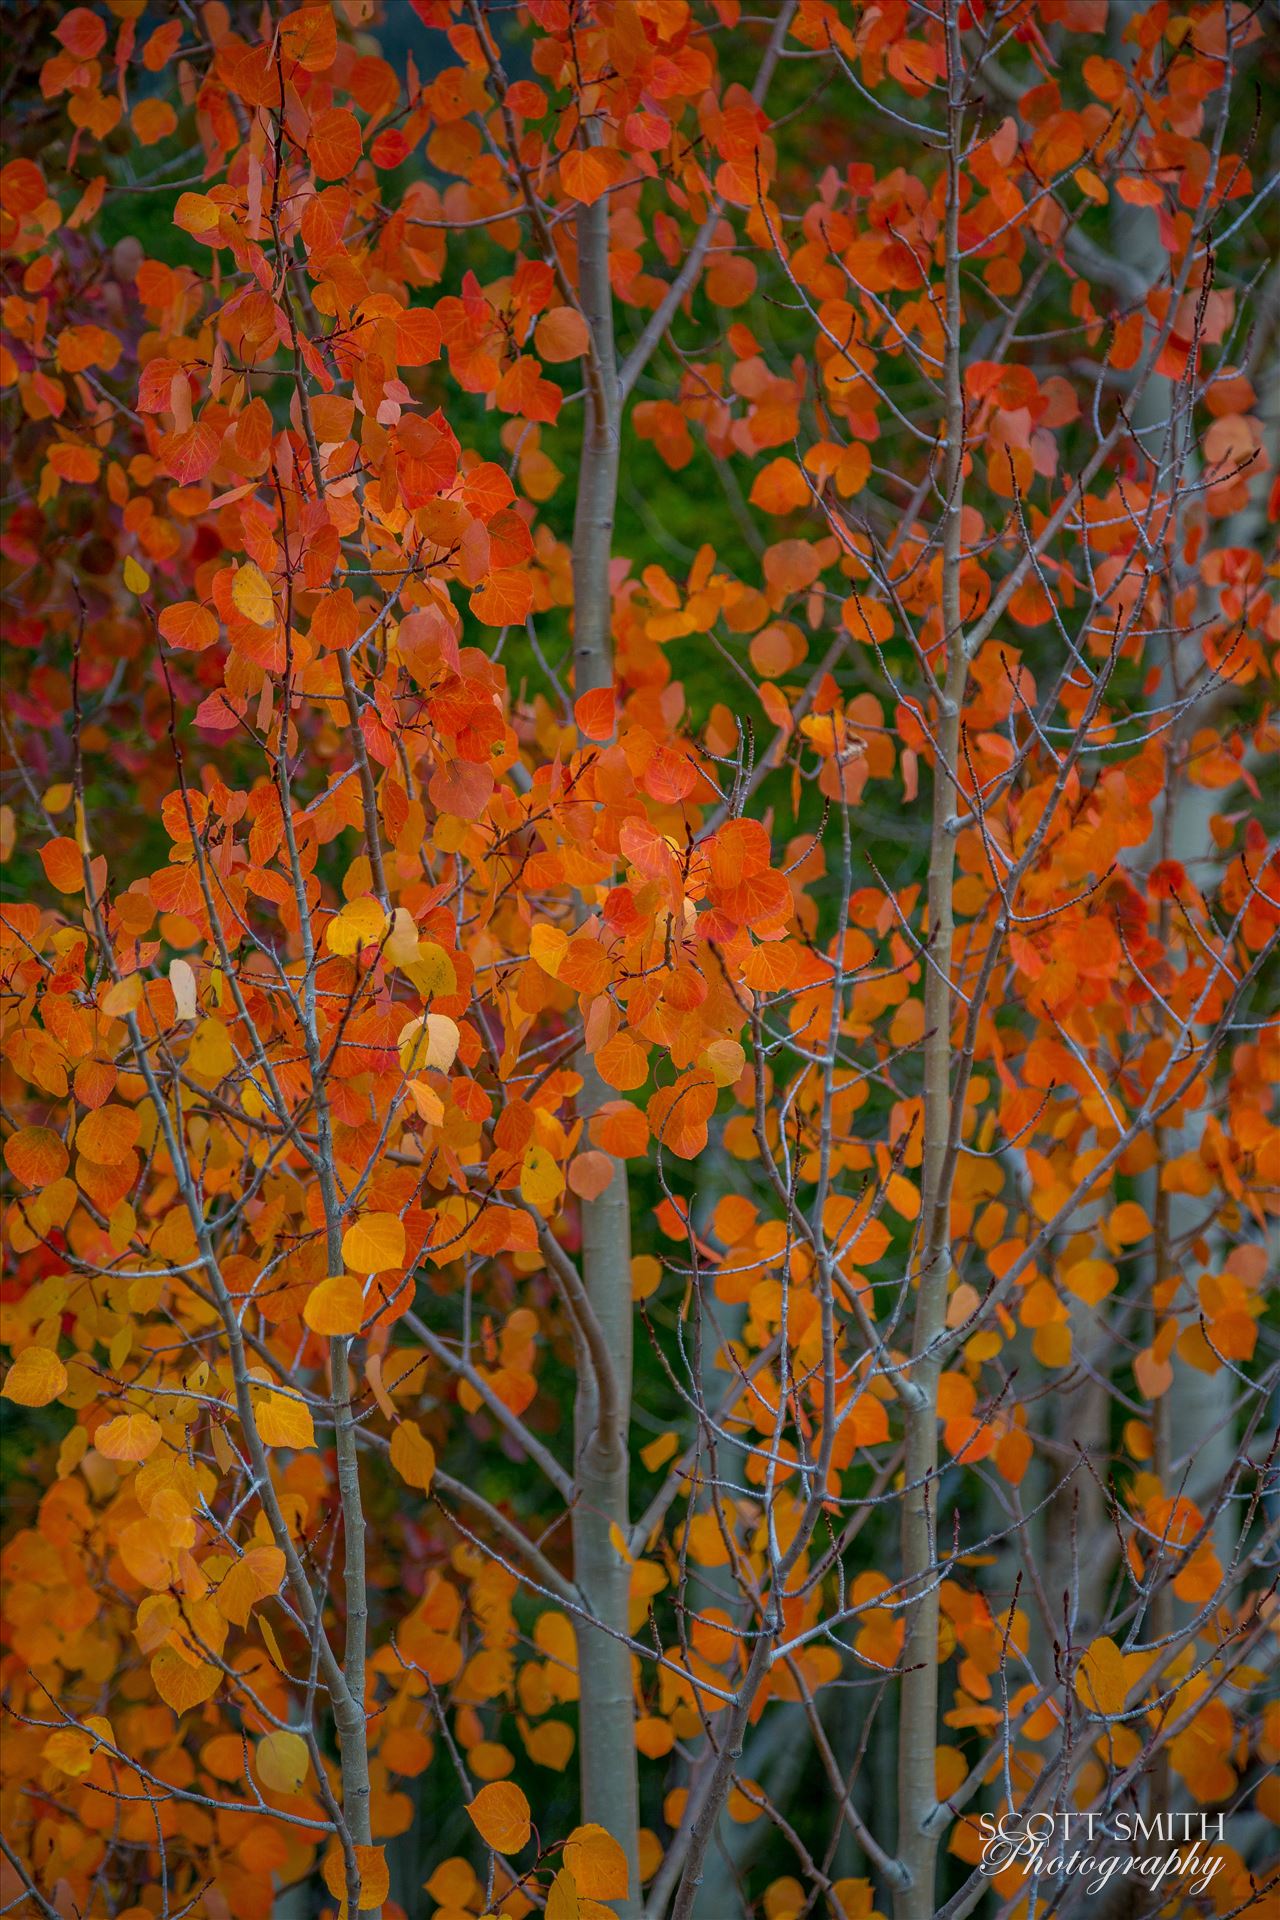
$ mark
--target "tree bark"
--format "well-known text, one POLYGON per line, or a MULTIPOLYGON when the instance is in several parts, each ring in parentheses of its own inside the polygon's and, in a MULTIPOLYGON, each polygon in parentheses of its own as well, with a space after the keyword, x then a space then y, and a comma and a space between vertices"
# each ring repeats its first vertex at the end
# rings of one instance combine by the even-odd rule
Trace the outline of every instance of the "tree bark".
MULTIPOLYGON (((631 1654, 622 1638, 629 1626, 629 1567, 614 1542, 629 1537, 629 1432, 632 1383, 632 1323, 629 1186, 625 1161, 613 1159, 610 1184, 597 1198, 582 1203, 582 1267, 585 1290, 612 1357, 617 1387, 617 1410, 611 1422, 602 1422, 598 1396, 588 1370, 579 1373, 575 1406, 576 1501, 573 1516, 575 1578, 589 1609, 605 1630, 580 1621, 577 1630, 580 1683, 580 1796, 582 1819, 604 1826, 622 1846, 628 1862, 629 1895, 613 1905, 628 1920, 639 1914, 638 1799, 631 1654)), ((608 263, 608 204, 605 198, 578 212, 579 297, 592 339, 573 543, 575 695, 613 684, 610 569, 619 459, 620 408, 608 263)), ((583 1080, 578 1109, 587 1120, 610 1095, 585 1048, 576 1062, 583 1080)))

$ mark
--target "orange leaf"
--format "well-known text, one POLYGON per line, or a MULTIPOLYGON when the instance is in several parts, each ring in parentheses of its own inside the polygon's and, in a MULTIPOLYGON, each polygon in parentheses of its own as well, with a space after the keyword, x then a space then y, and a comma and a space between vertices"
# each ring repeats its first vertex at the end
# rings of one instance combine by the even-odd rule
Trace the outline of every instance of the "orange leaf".
POLYGON ((571 360, 586 352, 589 342, 589 335, 586 323, 581 314, 573 307, 559 306, 552 308, 539 319, 534 334, 534 343, 542 360, 556 363, 571 360))
POLYGON ((351 645, 362 631, 363 623, 350 588, 342 588, 324 596, 313 617, 309 637, 314 645, 325 651, 336 651, 351 645))
POLYGON ((568 1187, 582 1198, 589 1201, 595 1199, 609 1187, 613 1177, 613 1165, 608 1155, 598 1151, 587 1151, 576 1155, 569 1165, 568 1174, 568 1187))
POLYGON ((278 1592, 285 1577, 285 1559, 282 1549, 268 1543, 259 1543, 249 1548, 224 1575, 216 1590, 216 1602, 220 1613, 234 1624, 244 1626, 254 1604, 278 1592))
POLYGON ((648 1057, 646 1049, 628 1032, 621 1031, 602 1046, 595 1057, 597 1071, 606 1084, 618 1091, 629 1091, 643 1085, 648 1076, 648 1057))
POLYGON ((768 463, 758 474, 753 484, 750 496, 751 503, 772 515, 782 515, 809 504, 811 498, 809 486, 796 462, 783 456, 768 463))
POLYGON ((521 568, 495 569, 489 576, 485 586, 471 595, 469 604, 471 613, 484 624, 497 627, 523 624, 532 608, 533 600, 533 582, 528 572, 521 568))
POLYGON ((80 1121, 76 1135, 77 1148, 88 1160, 102 1166, 114 1166, 124 1161, 137 1143, 141 1129, 140 1114, 134 1109, 109 1103, 88 1114, 80 1121))
POLYGON ((440 812, 450 814, 462 819, 479 820, 494 790, 495 782, 492 768, 475 762, 459 761, 438 765, 428 784, 428 796, 440 812))
POLYGON ((505 1854, 517 1852, 526 1845, 531 1835, 531 1818, 528 1800, 519 1788, 507 1781, 498 1781, 484 1787, 467 1807, 468 1814, 481 1837, 492 1850, 505 1854))
POLYGON ((395 318, 397 363, 405 367, 418 367, 439 360, 443 338, 441 324, 433 309, 426 307, 411 307, 395 318))
POLYGON ((595 147, 586 149, 571 148, 562 155, 560 161, 560 178, 565 192, 571 199, 588 206, 596 201, 627 172, 627 159, 616 150, 595 147))
POLYGON ((330 107, 317 114, 313 121, 307 152, 318 179, 342 180, 354 170, 361 157, 362 145, 360 126, 354 115, 346 109, 330 107))
POLYGON ((329 5, 312 5, 299 8, 284 15, 279 26, 281 47, 286 60, 295 62, 309 72, 322 72, 332 65, 337 49, 336 25, 329 5))
POLYGON ((77 893, 84 887, 84 874, 81 850, 73 838, 59 837, 45 844, 40 850, 40 859, 50 884, 63 893, 77 893))
MULTIPOLYGON (((389 1892, 389 1872, 383 1846, 356 1845, 354 1850, 360 1881, 359 1910, 365 1911, 381 1907, 386 1902, 389 1892)), ((341 1847, 335 1844, 326 1855, 322 1864, 322 1875, 329 1893, 340 1902, 345 1901, 347 1890, 345 1860, 341 1847)))
POLYGON ((4 1147, 4 1159, 12 1174, 27 1188, 38 1191, 58 1180, 67 1170, 69 1159, 67 1149, 59 1135, 50 1128, 41 1126, 27 1126, 11 1135, 4 1147))
POLYGON ((629 1101, 612 1101, 597 1110, 590 1123, 590 1137, 593 1143, 605 1152, 617 1158, 635 1158, 646 1153, 651 1135, 647 1117, 629 1101))
POLYGON ((755 992, 772 993, 784 990, 793 983, 797 973, 796 951, 789 943, 773 942, 755 946, 742 962, 741 973, 744 983, 755 992))
POLYGON ((392 1437, 390 1455, 392 1465, 408 1485, 426 1491, 430 1488, 436 1465, 434 1449, 413 1421, 403 1420, 396 1427, 392 1437))
POLYGON ((893 619, 889 609, 884 604, 861 595, 851 595, 844 603, 842 614, 844 624, 855 638, 867 644, 886 645, 893 635, 893 619))
POLYGON ((183 192, 179 197, 174 210, 174 223, 181 229, 193 235, 215 229, 220 221, 220 205, 209 196, 199 193, 183 192))
POLYGON ((219 630, 217 619, 207 608, 195 601, 185 601, 171 604, 159 616, 159 631, 170 647, 193 652, 203 651, 216 642, 219 630))

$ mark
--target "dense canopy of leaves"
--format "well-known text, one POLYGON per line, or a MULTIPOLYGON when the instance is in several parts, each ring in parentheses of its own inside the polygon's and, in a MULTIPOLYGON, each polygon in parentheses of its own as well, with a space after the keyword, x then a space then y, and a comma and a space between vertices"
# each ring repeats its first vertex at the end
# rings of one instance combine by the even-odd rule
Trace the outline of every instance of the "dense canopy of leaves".
POLYGON ((757 14, 730 0, 323 0, 291 10, 230 0, 43 2, 20 24, 1 187, 6 776, 0 816, 5 1404, 0 1908, 133 1919, 349 1910, 426 1915, 928 1915, 1026 1899, 1018 1866, 983 1879, 979 1814, 995 1807, 1243 1809, 1206 1907, 1225 1915, 1274 1896, 1279 1629, 1273 1436, 1280 1344, 1267 1256, 1280 1196, 1280 1037, 1266 1019, 1280 916, 1274 777, 1277 276, 1265 244, 1277 61, 1251 8, 1094 0, 776 0, 757 14))

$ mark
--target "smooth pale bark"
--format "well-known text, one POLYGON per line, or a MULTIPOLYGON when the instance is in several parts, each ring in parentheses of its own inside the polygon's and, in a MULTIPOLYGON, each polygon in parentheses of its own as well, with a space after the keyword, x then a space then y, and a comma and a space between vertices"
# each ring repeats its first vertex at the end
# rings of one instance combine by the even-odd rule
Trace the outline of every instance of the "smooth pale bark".
MULTIPOLYGON (((620 1915, 639 1914, 638 1800, 631 1654, 621 1637, 628 1629, 630 1570, 614 1542, 625 1540, 629 1527, 629 1453, 626 1415, 631 1404, 631 1319, 629 1194, 624 1163, 615 1162, 610 1187, 583 1208, 583 1274, 587 1293, 613 1357, 620 1412, 611 1429, 597 1421, 598 1399, 588 1375, 580 1373, 575 1407, 576 1499, 573 1513, 574 1577, 593 1616, 613 1632, 579 1622, 577 1632, 580 1684, 580 1796, 583 1821, 599 1822, 618 1840, 628 1858, 631 1895, 613 1904, 620 1915)), ((579 1107, 590 1113, 608 1093, 585 1054, 578 1062, 584 1081, 579 1107)))
MULTIPOLYGON (((1230 1475, 1236 1445, 1231 1409, 1235 1381, 1227 1367, 1210 1376, 1184 1364, 1175 1364, 1170 1389, 1151 1404, 1152 1471, 1170 1497, 1181 1495, 1208 1510, 1217 1500, 1230 1475)), ((1164 738, 1166 778, 1154 805, 1154 832, 1137 858, 1141 868, 1163 861, 1180 861, 1208 891, 1204 852, 1214 845, 1209 823, 1223 796, 1186 780, 1186 751, 1191 734, 1204 723, 1197 704, 1174 720, 1164 738)), ((1154 1340, 1167 1311, 1170 1289, 1188 1290, 1184 1270, 1190 1243, 1201 1227, 1202 1205, 1195 1197, 1166 1191, 1162 1175, 1167 1162, 1196 1147, 1204 1116, 1197 1113, 1183 1129, 1155 1128, 1155 1162, 1148 1184, 1153 1236, 1149 1276, 1153 1287, 1143 1338, 1154 1340)), ((1167 462, 1176 486, 1198 479, 1200 464, 1188 417, 1177 418, 1180 393, 1169 377, 1148 379, 1132 411, 1135 430, 1153 462, 1167 462)), ((1149 209, 1118 206, 1111 210, 1113 247, 1151 287, 1159 284, 1167 266, 1158 223, 1149 209)), ((1182 700, 1204 662, 1200 626, 1194 622, 1186 631, 1169 633, 1158 701, 1166 711, 1182 700)), ((1152 1595, 1143 1637, 1158 1644, 1169 1641, 1188 1608, 1178 1606, 1171 1581, 1165 1577, 1152 1595)), ((1169 1812, 1174 1794, 1168 1750, 1163 1746, 1155 1756, 1147 1786, 1147 1816, 1169 1812)), ((1222 1504, 1213 1527, 1213 1544, 1225 1569, 1235 1547, 1230 1505, 1222 1504)), ((1121 36, 1136 8, 1125 3, 1113 23, 1114 55, 1122 58, 1121 36)), ((1160 920, 1161 945, 1167 947, 1176 927, 1170 902, 1163 903, 1160 920)), ((1175 515, 1172 567, 1186 531, 1182 512, 1175 515)), ((1166 1026, 1159 1006, 1152 1015, 1158 1035, 1166 1026)))
MULTIPOLYGON (((575 1412, 576 1499, 573 1516, 575 1578, 592 1614, 606 1630, 579 1621, 577 1631, 580 1684, 580 1801, 583 1820, 603 1825, 621 1845, 628 1860, 630 1895, 613 1906, 629 1920, 639 1914, 638 1799, 631 1654, 622 1638, 629 1626, 629 1566, 614 1543, 629 1536, 629 1436, 632 1371, 632 1320, 629 1187, 625 1162, 614 1158, 609 1187, 582 1206, 582 1271, 585 1290, 612 1357, 617 1389, 617 1412, 611 1422, 601 1422, 598 1396, 588 1370, 579 1373, 575 1412)), ((608 261, 608 199, 578 212, 579 297, 593 340, 573 542, 575 694, 608 687, 613 683, 610 568, 619 458, 619 399, 608 261)), ((583 1081, 578 1107, 586 1119, 611 1095, 584 1049, 577 1062, 583 1081)))
MULTIPOLYGON (((618 1411, 612 1427, 601 1422, 593 1383, 585 1370, 580 1374, 575 1409, 577 1498, 573 1518, 576 1581, 601 1629, 579 1621, 577 1631, 580 1677, 580 1796, 583 1819, 606 1826, 627 1854, 631 1886, 627 1900, 614 1903, 617 1912, 631 1920, 641 1912, 638 1860, 638 1793, 631 1656, 622 1638, 629 1626, 629 1569, 613 1542, 629 1538, 628 1452, 632 1382, 632 1322, 629 1189, 625 1161, 613 1160, 611 1184, 596 1200, 583 1202, 583 1283, 613 1360, 618 1411)), ((624 400, 697 277, 720 210, 716 201, 680 273, 619 372, 609 271, 609 200, 606 196, 577 212, 578 302, 589 329, 584 438, 579 470, 572 553, 574 604, 573 666, 575 696, 613 685, 611 565, 624 400)), ((761 105, 796 6, 788 0, 779 11, 753 87, 753 98, 761 105)), ((584 1080, 578 1107, 587 1120, 610 1095, 584 1050, 577 1064, 584 1080)), ((728 1759, 707 1815, 712 1831, 733 1776, 728 1759)), ((588 119, 582 133, 589 144, 599 140, 599 127, 588 119)))

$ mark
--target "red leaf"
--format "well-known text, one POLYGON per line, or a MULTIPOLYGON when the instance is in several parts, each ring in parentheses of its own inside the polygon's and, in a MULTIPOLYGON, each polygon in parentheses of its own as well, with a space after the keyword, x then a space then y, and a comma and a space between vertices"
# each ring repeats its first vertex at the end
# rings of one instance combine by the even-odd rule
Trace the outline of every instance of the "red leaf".
POLYGON ((442 329, 435 313, 430 307, 412 307, 397 317, 395 324, 397 358, 400 365, 411 368, 426 365, 439 359, 442 343, 442 329))
POLYGON ((591 690, 580 696, 575 703, 575 718, 580 732, 586 739, 603 742, 613 738, 616 721, 616 706, 614 690, 610 687, 591 690))
POLYGON ((203 480, 217 463, 222 443, 222 429, 205 420, 199 420, 184 432, 163 436, 157 451, 162 469, 183 485, 191 485, 203 480))
POLYGON ((506 568, 492 572, 485 587, 472 594, 469 604, 471 613, 484 624, 497 627, 523 624, 532 607, 533 589, 531 576, 522 569, 506 568))
POLYGON ((106 41, 107 31, 104 21, 86 7, 76 7, 66 14, 54 30, 55 36, 67 51, 82 60, 92 59, 100 52, 106 41))
POLYGON ((362 143, 359 124, 354 115, 345 109, 331 107, 318 114, 312 123, 308 154, 317 177, 332 180, 345 178, 356 166, 361 157, 362 143))

